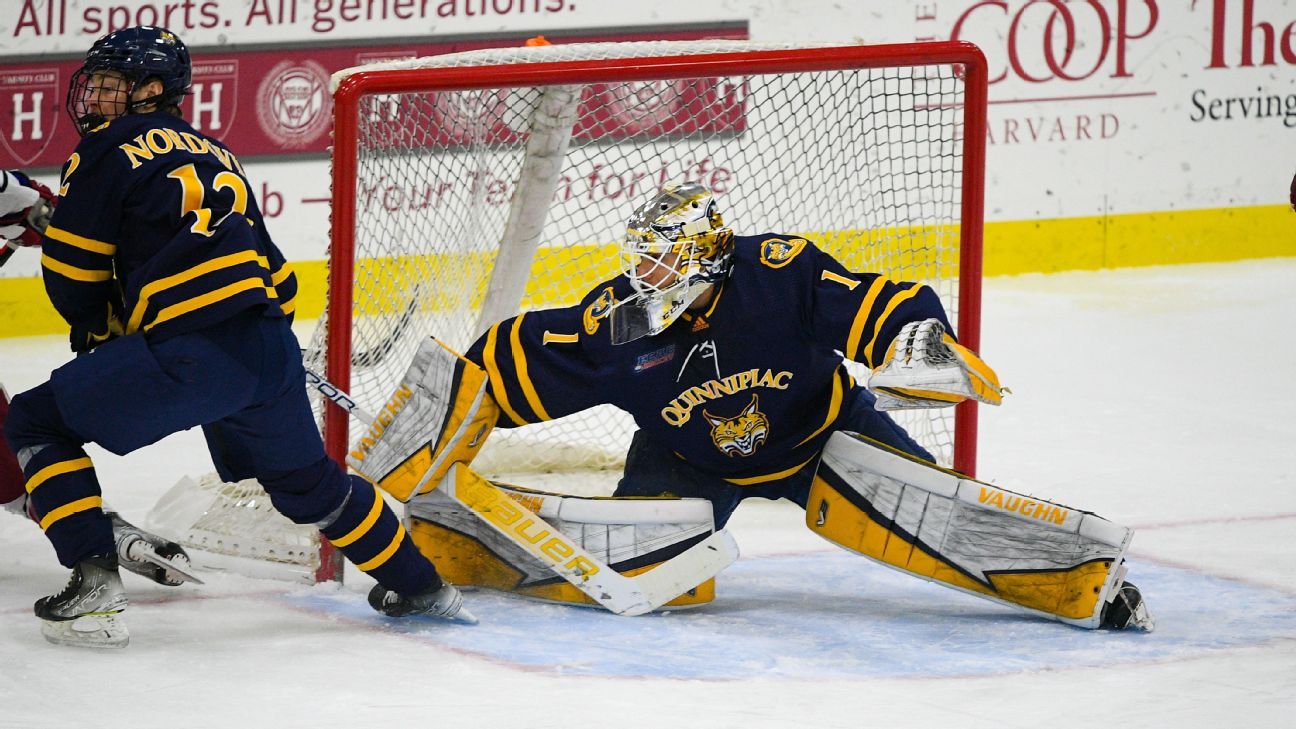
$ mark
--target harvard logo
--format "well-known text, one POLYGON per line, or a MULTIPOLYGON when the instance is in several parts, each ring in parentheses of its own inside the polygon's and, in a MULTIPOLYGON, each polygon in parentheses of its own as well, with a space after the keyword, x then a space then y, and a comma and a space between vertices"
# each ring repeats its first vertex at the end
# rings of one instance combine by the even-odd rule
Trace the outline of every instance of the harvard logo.
POLYGON ((60 116, 63 99, 58 79, 58 70, 51 68, 5 70, 0 76, 0 106, 10 111, 0 116, 0 144, 19 166, 29 166, 45 151, 52 139, 57 121, 60 116))

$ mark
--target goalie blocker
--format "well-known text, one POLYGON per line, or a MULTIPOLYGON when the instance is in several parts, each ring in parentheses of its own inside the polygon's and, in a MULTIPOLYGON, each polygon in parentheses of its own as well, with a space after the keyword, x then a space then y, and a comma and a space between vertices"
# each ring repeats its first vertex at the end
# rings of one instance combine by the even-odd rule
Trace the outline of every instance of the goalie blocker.
POLYGON ((1124 627, 1105 620, 1109 603, 1121 603, 1115 611, 1129 610, 1128 625, 1150 631, 1154 624, 1133 585, 1125 586, 1123 558, 1133 532, 1093 514, 1007 491, 907 456, 855 434, 837 432, 830 438, 810 491, 806 512, 808 528, 831 542, 902 572, 1052 619, 1085 628, 1124 627))

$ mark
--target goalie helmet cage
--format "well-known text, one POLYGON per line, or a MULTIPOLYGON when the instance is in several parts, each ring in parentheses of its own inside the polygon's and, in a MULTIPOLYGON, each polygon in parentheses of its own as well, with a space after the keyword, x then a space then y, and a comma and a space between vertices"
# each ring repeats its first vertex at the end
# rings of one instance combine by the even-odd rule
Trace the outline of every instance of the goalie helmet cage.
MULTIPOLYGON (((462 352, 491 324, 521 311, 576 304, 594 285, 617 274, 617 248, 628 214, 664 182, 691 179, 712 187, 727 221, 740 235, 769 231, 804 235, 850 268, 930 284, 940 295, 964 345, 979 349, 980 294, 987 75, 984 57, 975 45, 958 41, 869 46, 814 46, 736 41, 661 41, 492 49, 361 66, 335 74, 331 244, 327 309, 307 354, 367 410, 379 411, 406 368, 419 339, 432 334, 462 352)), ((623 459, 634 422, 613 407, 600 407, 548 423, 493 434, 473 467, 486 474, 616 467, 623 459)), ((972 475, 976 456, 976 408, 969 401, 953 409, 902 412, 898 420, 945 465, 972 475)), ((348 448, 348 421, 341 409, 325 408, 321 414, 328 453, 341 462, 348 448)), ((330 578, 335 556, 321 565, 320 578, 330 578)), ((850 363, 858 381, 867 371, 850 363)))

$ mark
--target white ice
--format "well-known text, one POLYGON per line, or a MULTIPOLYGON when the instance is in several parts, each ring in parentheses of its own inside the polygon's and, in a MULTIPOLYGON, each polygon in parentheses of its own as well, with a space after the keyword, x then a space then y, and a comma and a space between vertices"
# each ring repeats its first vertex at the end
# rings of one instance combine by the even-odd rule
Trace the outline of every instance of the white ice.
MULTIPOLYGON (((1296 258, 1234 263, 1003 278, 986 281, 983 352, 1013 392, 1003 407, 981 409, 980 477, 1090 511, 1136 528, 1129 577, 1143 587, 1159 625, 1152 635, 1092 633, 1036 619, 891 572, 822 542, 805 530, 799 510, 785 503, 747 502, 730 523, 745 556, 719 579, 719 598, 705 609, 630 619, 478 592, 467 597, 483 623, 475 627, 378 619, 362 602, 370 580, 352 570, 343 586, 304 587, 213 572, 206 586, 165 589, 129 575, 131 646, 120 652, 94 652, 50 645, 41 639, 30 602, 63 586, 66 576, 37 527, 3 513, 0 524, 0 727, 358 727, 671 727, 1171 727, 1296 726, 1296 405, 1296 258)), ((200 437, 190 431, 123 459, 92 450, 108 497, 126 516, 140 518, 177 478, 211 470, 200 437)), ((0 379, 12 392, 36 385, 66 357, 61 338, 0 339, 0 379)))

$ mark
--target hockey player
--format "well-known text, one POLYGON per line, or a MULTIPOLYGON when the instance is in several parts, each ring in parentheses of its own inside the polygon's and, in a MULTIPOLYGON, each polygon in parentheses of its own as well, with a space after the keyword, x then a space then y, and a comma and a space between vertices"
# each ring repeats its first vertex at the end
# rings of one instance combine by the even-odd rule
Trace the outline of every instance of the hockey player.
POLYGON ((14 398, 4 431, 24 473, 30 507, 72 576, 65 590, 35 603, 44 636, 54 643, 123 647, 130 636, 116 616, 127 606, 118 571, 111 521, 101 507, 100 485, 82 445, 91 441, 122 455, 180 430, 201 425, 217 470, 227 482, 254 477, 264 485, 275 507, 295 522, 315 524, 351 561, 378 580, 368 599, 377 610, 392 616, 419 614, 470 620, 457 589, 441 580, 432 564, 413 547, 401 523, 370 484, 349 476, 324 454, 306 394, 298 344, 290 328, 297 279, 270 237, 238 159, 219 142, 200 133, 181 118, 178 105, 190 87, 191 65, 186 46, 167 29, 145 26, 114 31, 95 42, 69 84, 68 111, 83 137, 62 170, 58 203, 42 239, 44 281, 52 303, 71 326, 71 347, 79 356, 53 372, 49 381, 14 398))
MULTIPOLYGON (((881 274, 852 272, 804 238, 777 233, 738 236, 725 224, 710 191, 696 183, 668 186, 632 214, 623 248, 623 274, 594 288, 577 306, 529 312, 493 325, 465 355, 486 370, 502 428, 558 418, 606 402, 631 413, 638 425, 615 496, 671 495, 709 499, 717 529, 723 526, 742 499, 785 498, 805 508, 821 452, 833 431, 851 431, 928 462, 934 459, 881 409, 950 405, 968 398, 999 405, 1002 394, 994 372, 972 352, 958 345, 937 294, 923 284, 891 281, 881 274), (945 366, 918 379, 897 374, 917 350, 938 353, 945 366), (874 368, 877 394, 855 382, 843 365, 846 358, 874 368)), ((1125 627, 1130 613, 1110 609, 1109 627, 1125 627)))

